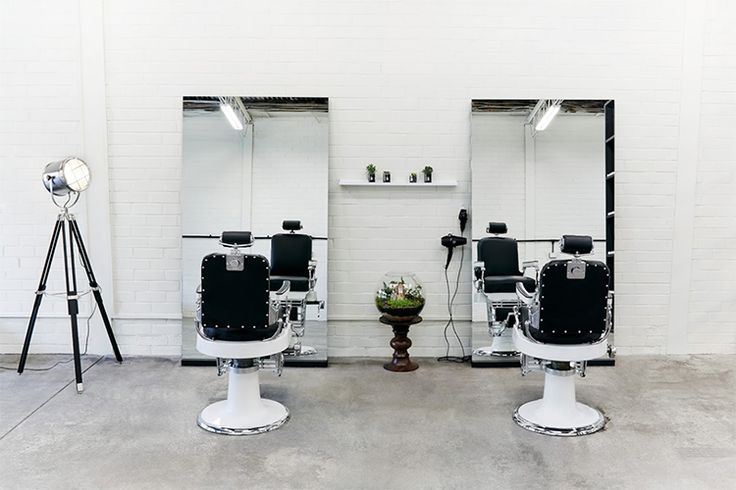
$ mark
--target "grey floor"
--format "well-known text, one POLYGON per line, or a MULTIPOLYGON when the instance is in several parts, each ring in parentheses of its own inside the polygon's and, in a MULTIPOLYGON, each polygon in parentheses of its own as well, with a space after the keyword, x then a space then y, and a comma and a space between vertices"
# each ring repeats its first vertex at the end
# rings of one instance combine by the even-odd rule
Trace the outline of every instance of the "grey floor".
MULTIPOLYGON (((517 369, 478 369, 420 359, 420 369, 412 373, 392 373, 382 370, 380 360, 341 362, 332 359, 330 369, 288 368, 281 379, 263 374, 263 394, 288 405, 293 417, 281 430, 259 436, 235 437, 213 435, 195 427, 196 415, 208 402, 225 397, 226 379, 217 377, 214 368, 180 367, 178 361, 134 357, 120 365, 109 359, 86 359, 85 394, 75 394, 71 363, 47 372, 0 371, 0 488, 37 488, 389 488, 736 488, 736 356, 719 356, 651 359, 619 356, 616 367, 594 367, 578 385, 579 399, 603 408, 611 419, 605 432, 574 439, 541 436, 519 429, 510 418, 516 404, 540 396, 543 377, 537 373, 522 378, 517 369)), ((34 355, 31 366, 48 365, 56 358, 34 355)), ((0 365, 14 365, 18 356, 0 356, 0 365)))

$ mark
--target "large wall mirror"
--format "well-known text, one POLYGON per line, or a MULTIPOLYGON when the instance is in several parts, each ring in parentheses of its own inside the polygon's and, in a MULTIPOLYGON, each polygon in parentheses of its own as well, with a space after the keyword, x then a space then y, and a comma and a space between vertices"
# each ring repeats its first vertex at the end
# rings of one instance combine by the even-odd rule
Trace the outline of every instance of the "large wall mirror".
MULTIPOLYGON (((594 239, 594 249, 590 259, 606 262, 613 273, 613 191, 614 173, 613 100, 542 100, 472 100, 472 140, 471 144, 473 261, 479 261, 479 242, 490 237, 496 240, 511 238, 516 240, 517 257, 514 257, 512 241, 509 253, 497 253, 493 260, 513 262, 502 266, 523 273, 523 262, 537 260, 540 266, 560 255, 558 243, 562 234, 589 235, 594 239)), ((492 314, 485 291, 473 294, 473 366, 518 365, 509 329, 503 330, 499 322, 510 312, 515 296, 512 288, 507 291, 500 288, 495 294, 500 306, 492 314)))
POLYGON ((328 213, 328 102, 326 98, 278 97, 225 97, 208 96, 183 98, 182 257, 183 364, 210 364, 213 359, 197 352, 195 348, 196 333, 194 321, 201 262, 205 255, 215 252, 228 252, 218 243, 222 231, 246 230, 252 233, 254 240, 252 247, 241 249, 243 253, 264 255, 271 264, 271 290, 288 277, 291 284, 292 322, 295 332, 285 363, 318 366, 327 364, 327 249, 328 213))

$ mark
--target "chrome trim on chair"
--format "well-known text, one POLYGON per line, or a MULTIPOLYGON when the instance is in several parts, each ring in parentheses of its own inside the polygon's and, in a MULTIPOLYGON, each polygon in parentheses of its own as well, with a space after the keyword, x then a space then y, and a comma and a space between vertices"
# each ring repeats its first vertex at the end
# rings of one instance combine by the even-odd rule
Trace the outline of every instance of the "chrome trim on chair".
POLYGON ((592 434, 601 430, 605 427, 607 420, 600 410, 593 408, 599 415, 599 419, 593 424, 585 426, 569 428, 559 428, 542 426, 526 419, 518 413, 521 405, 514 410, 513 417, 514 422, 522 428, 536 433, 553 436, 570 437, 580 436, 592 434))
POLYGON ((506 358, 515 357, 519 355, 519 351, 497 351, 493 350, 492 346, 487 346, 478 348, 473 351, 473 355, 484 357, 499 357, 506 358))
POLYGON ((245 435, 254 435, 261 434, 275 430, 284 425, 290 418, 290 413, 287 408, 285 417, 271 424, 259 427, 251 428, 232 428, 205 423, 200 414, 197 419, 197 425, 201 428, 209 432, 225 435, 232 435, 236 436, 245 435))

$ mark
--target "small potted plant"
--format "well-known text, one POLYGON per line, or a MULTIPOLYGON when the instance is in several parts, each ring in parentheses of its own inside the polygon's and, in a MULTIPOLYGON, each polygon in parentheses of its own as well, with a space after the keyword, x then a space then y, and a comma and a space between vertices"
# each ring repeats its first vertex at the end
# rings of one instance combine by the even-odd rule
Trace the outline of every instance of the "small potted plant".
POLYGON ((367 173, 368 177, 368 182, 375 182, 376 170, 376 166, 373 164, 368 164, 366 168, 367 173))
POLYGON ((424 175, 424 182, 427 183, 431 183, 432 181, 432 177, 433 169, 431 166, 427 165, 427 167, 426 165, 422 171, 424 175))
POLYGON ((415 172, 411 172, 409 176, 409 182, 412 183, 416 183, 417 181, 417 175, 415 172))

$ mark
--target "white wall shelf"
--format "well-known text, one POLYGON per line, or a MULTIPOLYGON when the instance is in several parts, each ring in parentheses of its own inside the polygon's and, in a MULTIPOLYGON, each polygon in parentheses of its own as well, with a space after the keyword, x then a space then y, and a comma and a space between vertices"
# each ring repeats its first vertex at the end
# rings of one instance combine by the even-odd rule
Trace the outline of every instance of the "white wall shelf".
POLYGON ((380 182, 375 182, 371 183, 366 180, 361 180, 339 179, 339 186, 356 187, 383 187, 420 188, 456 187, 459 183, 455 180, 450 180, 434 181, 430 183, 419 182, 415 183, 403 182, 392 182, 388 183, 380 182))

